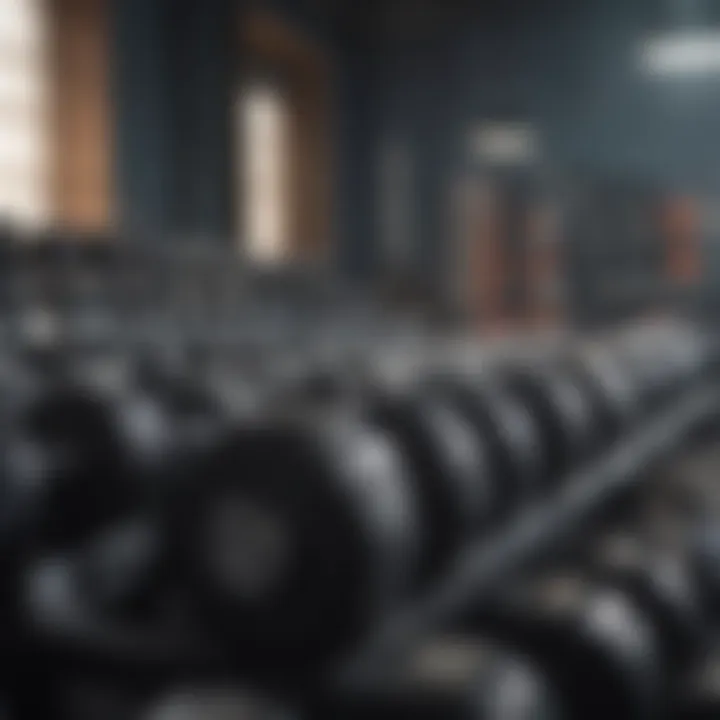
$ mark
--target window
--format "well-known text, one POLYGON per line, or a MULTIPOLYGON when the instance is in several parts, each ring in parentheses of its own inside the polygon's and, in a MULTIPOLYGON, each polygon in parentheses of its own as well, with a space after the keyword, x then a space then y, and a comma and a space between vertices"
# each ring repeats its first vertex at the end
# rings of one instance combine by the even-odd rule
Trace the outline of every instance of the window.
POLYGON ((46 38, 46 11, 44 0, 0 0, 0 219, 35 228, 48 220, 48 187, 47 106, 47 75, 45 62, 46 38))
POLYGON ((289 111, 286 99, 277 87, 269 83, 254 83, 244 89, 239 98, 239 166, 241 170, 240 186, 242 195, 239 205, 241 209, 242 247, 252 260, 263 263, 280 263, 287 258, 289 247, 288 229, 289 190, 290 186, 289 167, 289 137, 290 125, 289 111))

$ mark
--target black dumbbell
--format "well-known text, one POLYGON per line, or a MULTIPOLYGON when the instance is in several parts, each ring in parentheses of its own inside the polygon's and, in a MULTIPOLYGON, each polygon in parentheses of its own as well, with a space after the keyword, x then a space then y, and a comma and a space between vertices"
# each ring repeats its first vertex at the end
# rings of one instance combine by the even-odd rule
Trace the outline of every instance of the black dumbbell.
POLYGON ((681 547, 670 548, 655 545, 637 531, 613 531, 595 541, 583 559, 582 570, 588 576, 627 595, 645 616, 650 624, 655 628, 665 667, 669 669, 669 681, 703 650, 705 639, 704 634, 709 621, 689 554, 681 547))
POLYGON ((259 672, 278 671, 289 666, 301 672, 345 649, 417 581, 416 562, 422 539, 416 499, 403 455, 377 428, 349 414, 337 414, 311 422, 289 419, 238 427, 188 471, 192 478, 171 508, 172 565, 190 592, 196 616, 230 652, 259 672))
POLYGON ((226 686, 218 686, 196 683, 165 692, 162 696, 149 702, 136 714, 132 716, 132 720, 295 720, 301 717, 300 713, 278 700, 261 696, 230 684, 226 686))
POLYGON ((629 720, 657 717, 662 708, 664 673, 663 658, 656 630, 642 611, 627 594, 579 576, 574 570, 554 572, 533 580, 525 581, 500 593, 494 601, 465 619, 466 626, 529 656, 543 670, 556 693, 566 717, 587 719, 619 717, 629 720))
POLYGON ((529 410, 526 404, 520 401, 517 396, 501 383, 475 377, 465 377, 457 373, 446 373, 430 378, 424 385, 423 392, 440 397, 466 419, 475 430, 478 442, 486 449, 493 500, 493 525, 500 524, 539 498, 548 481, 542 476, 545 468, 543 438, 536 419, 529 410))
POLYGON ((388 388, 367 399, 361 412, 375 427, 379 428, 398 449, 407 465, 413 494, 420 518, 423 547, 419 579, 422 584, 437 578, 468 543, 484 534, 493 523, 496 500, 495 478, 491 474, 485 439, 478 434, 470 421, 441 396, 424 392, 421 385, 406 389, 388 388))
POLYGON ((711 349, 707 337, 700 329, 688 324, 667 323, 650 323, 623 330, 610 340, 613 352, 626 366, 635 379, 646 411, 660 407, 667 401, 699 380, 708 369, 711 362, 711 349))
MULTIPOLYGON (((423 548, 420 563, 419 581, 422 585, 432 580, 444 571, 462 548, 488 530, 498 513, 498 495, 502 492, 501 481, 494 478, 490 458, 490 439, 484 436, 475 418, 468 416, 449 394, 436 392, 422 381, 423 372, 414 355, 395 354, 374 367, 367 365, 351 378, 341 370, 331 375, 332 385, 323 381, 321 390, 315 382, 301 382, 300 394, 290 395, 293 406, 348 406, 385 435, 401 454, 408 468, 414 496, 420 519, 423 548)), ((318 377, 311 374, 306 380, 318 377)))
MULTIPOLYGON (((681 549, 656 546, 635 534, 616 530, 593 541, 565 565, 565 569, 522 586, 515 597, 503 594, 504 605, 493 607, 481 621, 502 639, 518 643, 539 661, 548 662, 560 678, 571 665, 580 675, 575 678, 576 685, 585 687, 590 694, 599 691, 588 669, 594 667, 606 677, 607 702, 626 708, 622 717, 641 717, 650 710, 650 702, 668 702, 677 676, 703 651, 709 619, 690 559, 681 549), (651 672, 654 689, 643 698, 633 694, 633 685, 641 689, 640 676, 651 672), (625 628, 621 631, 635 658, 635 665, 626 668, 627 652, 614 624, 625 628), (606 622, 596 615, 603 606, 609 609, 606 622), (631 685, 618 681, 625 672, 631 685), (641 660, 644 656, 648 664, 644 671, 641 660)), ((585 708, 567 687, 563 692, 574 712, 591 713, 596 710, 585 708)))
POLYGON ((705 611, 711 614, 720 612, 719 576, 720 566, 715 526, 720 513, 720 497, 715 488, 716 454, 692 446, 685 457, 651 470, 651 481, 638 486, 633 492, 625 494, 610 507, 604 518, 610 520, 619 528, 617 535, 635 546, 634 556, 650 558, 665 555, 680 559, 697 589, 705 611))
POLYGON ((40 517, 36 518, 35 541, 50 547, 70 546, 91 536, 106 524, 124 517, 145 493, 148 485, 171 475, 171 466, 181 464, 184 457, 211 440, 223 425, 220 411, 202 390, 172 374, 166 365, 153 371, 152 364, 135 361, 115 349, 78 355, 59 348, 10 358, 2 367, 3 404, 2 417, 6 464, 4 488, 7 495, 28 494, 23 488, 31 488, 40 517), (32 482, 24 476, 32 474, 32 482))
POLYGON ((72 567, 74 591, 111 628, 120 621, 157 623, 159 610, 178 591, 189 600, 190 618, 238 663, 256 673, 273 673, 289 667, 302 674, 341 650, 362 634, 376 618, 417 585, 419 553, 432 546, 424 539, 414 481, 396 444, 377 426, 346 414, 311 422, 291 418, 230 429, 213 448, 196 449, 196 459, 171 465, 172 483, 166 484, 163 502, 147 506, 88 542, 73 544, 69 560, 60 552, 30 569, 32 596, 41 600, 38 615, 52 615, 54 609, 43 607, 42 588, 52 581, 52 567, 72 567))
POLYGON ((599 443, 597 435, 598 429, 587 390, 560 365, 544 362, 537 364, 522 362, 499 370, 499 381, 507 386, 526 406, 535 419, 541 433, 546 463, 543 476, 551 484, 562 479, 565 474, 589 459, 599 443))
POLYGON ((720 717, 720 662, 716 652, 711 651, 701 661, 690 667, 688 671, 684 673, 682 681, 676 691, 666 716, 672 720, 709 720, 720 717))
POLYGON ((545 719, 563 717, 545 678, 527 659, 512 654, 470 635, 444 635, 422 640, 410 649, 373 685, 350 691, 326 693, 312 708, 312 716, 321 720, 340 717, 349 720, 403 720, 413 718, 445 720, 462 719, 482 720, 545 719))
POLYGON ((622 362, 602 343, 595 341, 584 341, 572 346, 561 361, 565 369, 585 390, 589 398, 597 427, 600 448, 604 447, 620 438, 623 434, 631 430, 640 417, 641 405, 637 383, 622 362))

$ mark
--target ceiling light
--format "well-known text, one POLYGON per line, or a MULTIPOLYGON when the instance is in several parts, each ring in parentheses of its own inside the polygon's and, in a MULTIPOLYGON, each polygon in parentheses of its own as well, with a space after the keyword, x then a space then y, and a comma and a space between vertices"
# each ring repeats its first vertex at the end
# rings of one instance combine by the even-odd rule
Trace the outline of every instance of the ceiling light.
POLYGON ((712 31, 684 31, 650 38, 644 44, 642 50, 642 63, 645 70, 651 75, 664 76, 682 76, 720 73, 720 32, 712 31))

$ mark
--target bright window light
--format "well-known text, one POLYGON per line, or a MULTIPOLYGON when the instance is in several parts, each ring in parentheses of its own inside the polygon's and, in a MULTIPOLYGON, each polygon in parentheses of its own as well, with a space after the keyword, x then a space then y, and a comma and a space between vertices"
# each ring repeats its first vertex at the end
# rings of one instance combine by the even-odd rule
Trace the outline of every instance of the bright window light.
POLYGON ((47 112, 48 70, 45 56, 47 31, 44 0, 0 0, 0 220, 29 227, 40 227, 47 222, 49 215, 48 173, 47 112))
POLYGON ((288 220, 287 216, 288 200, 289 115, 286 99, 278 89, 271 85, 257 84, 243 90, 239 100, 240 144, 241 187, 244 196, 241 203, 242 208, 243 246, 252 259, 264 263, 275 263, 286 259, 288 240, 288 220))
POLYGON ((720 73, 720 32, 702 31, 688 31, 649 38, 642 47, 642 62, 644 69, 652 75, 665 76, 681 76, 720 73))

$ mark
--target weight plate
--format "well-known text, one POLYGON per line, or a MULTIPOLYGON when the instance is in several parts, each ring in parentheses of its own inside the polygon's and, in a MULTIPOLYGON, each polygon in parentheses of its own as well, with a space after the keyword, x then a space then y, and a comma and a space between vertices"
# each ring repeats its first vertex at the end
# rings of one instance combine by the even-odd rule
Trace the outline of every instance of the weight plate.
POLYGON ((654 629, 639 610, 622 594, 580 577, 570 571, 556 573, 516 586, 502 594, 496 601, 465 619, 464 626, 485 634, 510 648, 527 654, 542 669, 557 692, 563 713, 566 717, 594 720, 611 717, 655 718, 662 689, 662 659, 654 629))
POLYGON ((437 577, 467 543, 487 529, 492 507, 492 489, 487 460, 472 428, 466 420, 438 398, 416 391, 395 396, 390 394, 369 403, 367 414, 373 424, 384 432, 390 441, 395 444, 406 460, 421 522, 424 546, 419 577, 421 582, 437 577))
POLYGON ((532 368, 516 366, 500 372, 500 381, 506 384, 526 406, 528 411, 535 419, 542 435, 547 465, 543 476, 552 486, 566 473, 588 458, 592 450, 597 432, 589 399, 579 384, 559 368, 543 367, 532 368))
POLYGON ((404 461, 386 439, 367 425, 343 415, 310 424, 286 420, 235 430, 191 472, 194 479, 181 495, 174 517, 178 571, 191 582, 195 606, 222 643, 256 669, 289 666, 302 670, 341 650, 366 628, 380 612, 402 595, 414 577, 418 527, 404 461))
POLYGON ((537 497, 538 489, 542 486, 541 475, 543 465, 541 441, 535 422, 525 407, 513 394, 508 392, 499 384, 484 383, 467 378, 445 376, 431 381, 431 391, 442 397, 469 421, 476 431, 478 442, 486 448, 490 469, 494 502, 493 516, 496 523, 500 523, 537 497))

